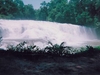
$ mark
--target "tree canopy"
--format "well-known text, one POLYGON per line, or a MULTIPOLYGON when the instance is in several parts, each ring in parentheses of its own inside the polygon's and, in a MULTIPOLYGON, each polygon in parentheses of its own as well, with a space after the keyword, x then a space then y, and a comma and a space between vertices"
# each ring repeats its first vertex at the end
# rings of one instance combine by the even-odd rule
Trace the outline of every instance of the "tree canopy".
POLYGON ((50 2, 46 3, 46 1, 44 1, 39 5, 41 5, 39 9, 34 9, 34 8, 31 4, 25 5, 22 0, 0 0, 0 18, 7 19, 28 19, 37 20, 50 21, 64 23, 69 23, 82 25, 89 26, 96 26, 99 21, 100 23, 100 0, 51 0, 50 2))
POLYGON ((28 4, 30 5, 24 5, 23 1, 21 0, 0 0, 0 18, 9 19, 35 19, 35 11, 32 5, 28 4))

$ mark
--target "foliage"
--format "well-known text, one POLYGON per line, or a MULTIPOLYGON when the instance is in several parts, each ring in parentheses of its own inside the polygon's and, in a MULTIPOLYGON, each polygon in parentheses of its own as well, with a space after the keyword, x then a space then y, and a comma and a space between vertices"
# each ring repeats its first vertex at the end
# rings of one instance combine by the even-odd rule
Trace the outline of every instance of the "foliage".
POLYGON ((96 25, 100 20, 100 4, 99 6, 100 1, 98 0, 51 0, 50 2, 46 3, 46 1, 43 1, 41 4, 40 8, 38 9, 34 9, 34 8, 31 4, 25 5, 24 4, 22 0, 1 0, 0 3, 0 18, 7 19, 30 19, 39 20, 48 21, 46 20, 50 21, 54 21, 62 23, 70 23, 83 25, 92 26, 92 27, 94 26, 98 27, 98 25, 96 25))
POLYGON ((43 13, 45 13, 46 11, 45 18, 45 19, 42 17, 41 16, 40 20, 46 20, 59 22, 64 23, 71 23, 83 25, 89 25, 94 24, 98 21, 100 21, 99 17, 96 16, 100 16, 99 11, 100 13, 99 9, 100 9, 99 1, 100 2, 99 0, 94 0, 96 1, 92 0, 51 0, 51 1, 47 3, 45 2, 41 3, 41 5, 40 10, 42 10, 42 11, 38 11, 41 12, 40 14, 40 16, 42 12, 43 13), (46 10, 43 10, 44 9, 46 8, 46 10))
POLYGON ((64 46, 64 42, 63 41, 60 45, 56 44, 54 44, 54 45, 50 42, 47 43, 51 45, 49 47, 49 45, 45 48, 45 52, 48 52, 46 53, 51 54, 63 56, 69 53, 68 52, 66 49, 68 49, 66 48, 70 49, 70 47, 64 46))
POLYGON ((28 46, 27 43, 28 42, 23 41, 25 42, 20 43, 15 46, 11 45, 7 47, 7 51, 10 52, 17 52, 29 54, 34 52, 32 51, 34 51, 35 54, 39 49, 39 47, 35 45, 31 46, 32 45, 28 46))
POLYGON ((49 45, 43 49, 40 49, 38 46, 34 45, 30 46, 26 46, 27 43, 25 42, 21 42, 23 43, 19 43, 19 44, 15 46, 11 45, 7 47, 7 51, 11 53, 15 53, 24 54, 28 54, 26 55, 30 54, 41 55, 42 54, 43 55, 48 54, 46 55, 60 56, 65 56, 69 54, 69 49, 70 51, 72 47, 66 46, 64 46, 64 42, 63 41, 60 45, 56 44, 53 45, 50 41, 49 44, 49 45))
POLYGON ((100 50, 100 46, 97 46, 94 48, 100 50))
POLYGON ((93 56, 97 53, 100 53, 100 47, 98 46, 99 47, 86 46, 86 48, 81 47, 80 49, 76 48, 78 49, 67 46, 64 46, 64 42, 63 41, 60 45, 56 44, 52 44, 51 42, 48 42, 48 46, 47 46, 43 49, 41 49, 37 46, 33 44, 32 46, 24 46, 28 43, 24 42, 21 42, 23 43, 19 43, 19 44, 15 46, 11 45, 7 47, 7 49, 8 47, 7 52, 15 54, 26 55, 39 55, 46 56, 44 55, 49 56, 77 56, 75 57, 82 56, 93 56))
POLYGON ((0 18, 13 19, 31 19, 42 20, 46 21, 46 20, 59 22, 64 23, 71 23, 83 25, 87 25, 94 24, 100 21, 100 4, 99 6, 100 1, 98 0, 51 0, 51 1, 47 3, 44 0, 41 4, 40 8, 35 10, 34 11, 34 7, 30 4, 26 5, 25 6, 22 0, 1 0, 0 3, 0 18))
POLYGON ((21 0, 0 0, 0 18, 7 19, 35 19, 35 12, 32 5, 24 5, 23 1, 21 0))

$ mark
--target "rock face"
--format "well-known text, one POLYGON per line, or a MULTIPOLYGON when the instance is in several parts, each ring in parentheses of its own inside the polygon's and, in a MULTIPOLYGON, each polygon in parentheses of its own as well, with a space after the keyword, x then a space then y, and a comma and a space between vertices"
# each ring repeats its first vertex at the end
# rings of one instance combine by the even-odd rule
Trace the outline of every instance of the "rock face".
POLYGON ((1 49, 0 54, 0 75, 100 75, 100 63, 99 65, 100 59, 100 54, 98 54, 93 57, 94 56, 90 57, 69 57, 71 58, 65 57, 43 57, 45 58, 41 57, 38 57, 38 58, 34 56, 29 58, 27 57, 23 57, 22 55, 22 57, 7 53, 6 51, 2 51, 1 49), (91 62, 93 63, 90 63, 91 62))

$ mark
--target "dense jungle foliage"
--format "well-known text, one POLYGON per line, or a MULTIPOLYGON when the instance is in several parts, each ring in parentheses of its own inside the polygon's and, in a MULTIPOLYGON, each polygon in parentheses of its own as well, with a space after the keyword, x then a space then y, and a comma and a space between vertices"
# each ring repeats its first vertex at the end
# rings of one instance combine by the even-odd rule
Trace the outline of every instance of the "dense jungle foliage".
POLYGON ((31 4, 25 5, 22 0, 0 0, 0 18, 7 19, 28 19, 37 20, 50 21, 64 23, 69 23, 82 25, 94 27, 95 26, 99 31, 100 27, 100 0, 51 0, 51 1, 47 3, 44 0, 41 4, 40 8, 38 9, 34 9, 34 8, 31 4))

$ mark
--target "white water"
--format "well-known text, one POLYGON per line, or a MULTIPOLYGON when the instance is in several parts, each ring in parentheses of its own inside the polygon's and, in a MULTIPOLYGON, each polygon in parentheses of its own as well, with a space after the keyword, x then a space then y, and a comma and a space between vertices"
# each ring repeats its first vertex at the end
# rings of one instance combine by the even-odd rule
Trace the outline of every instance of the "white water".
POLYGON ((51 22, 40 21, 28 20, 0 20, 0 36, 3 37, 3 41, 1 42, 3 42, 1 47, 4 47, 8 45, 9 44, 17 44, 19 42, 24 41, 24 40, 29 42, 30 43, 34 43, 40 47, 44 47, 48 42, 48 41, 52 41, 50 42, 59 44, 62 42, 66 42, 67 45, 74 46, 79 46, 86 42, 87 41, 96 40, 95 31, 90 28, 88 28, 76 25, 68 24, 55 23, 51 22))

